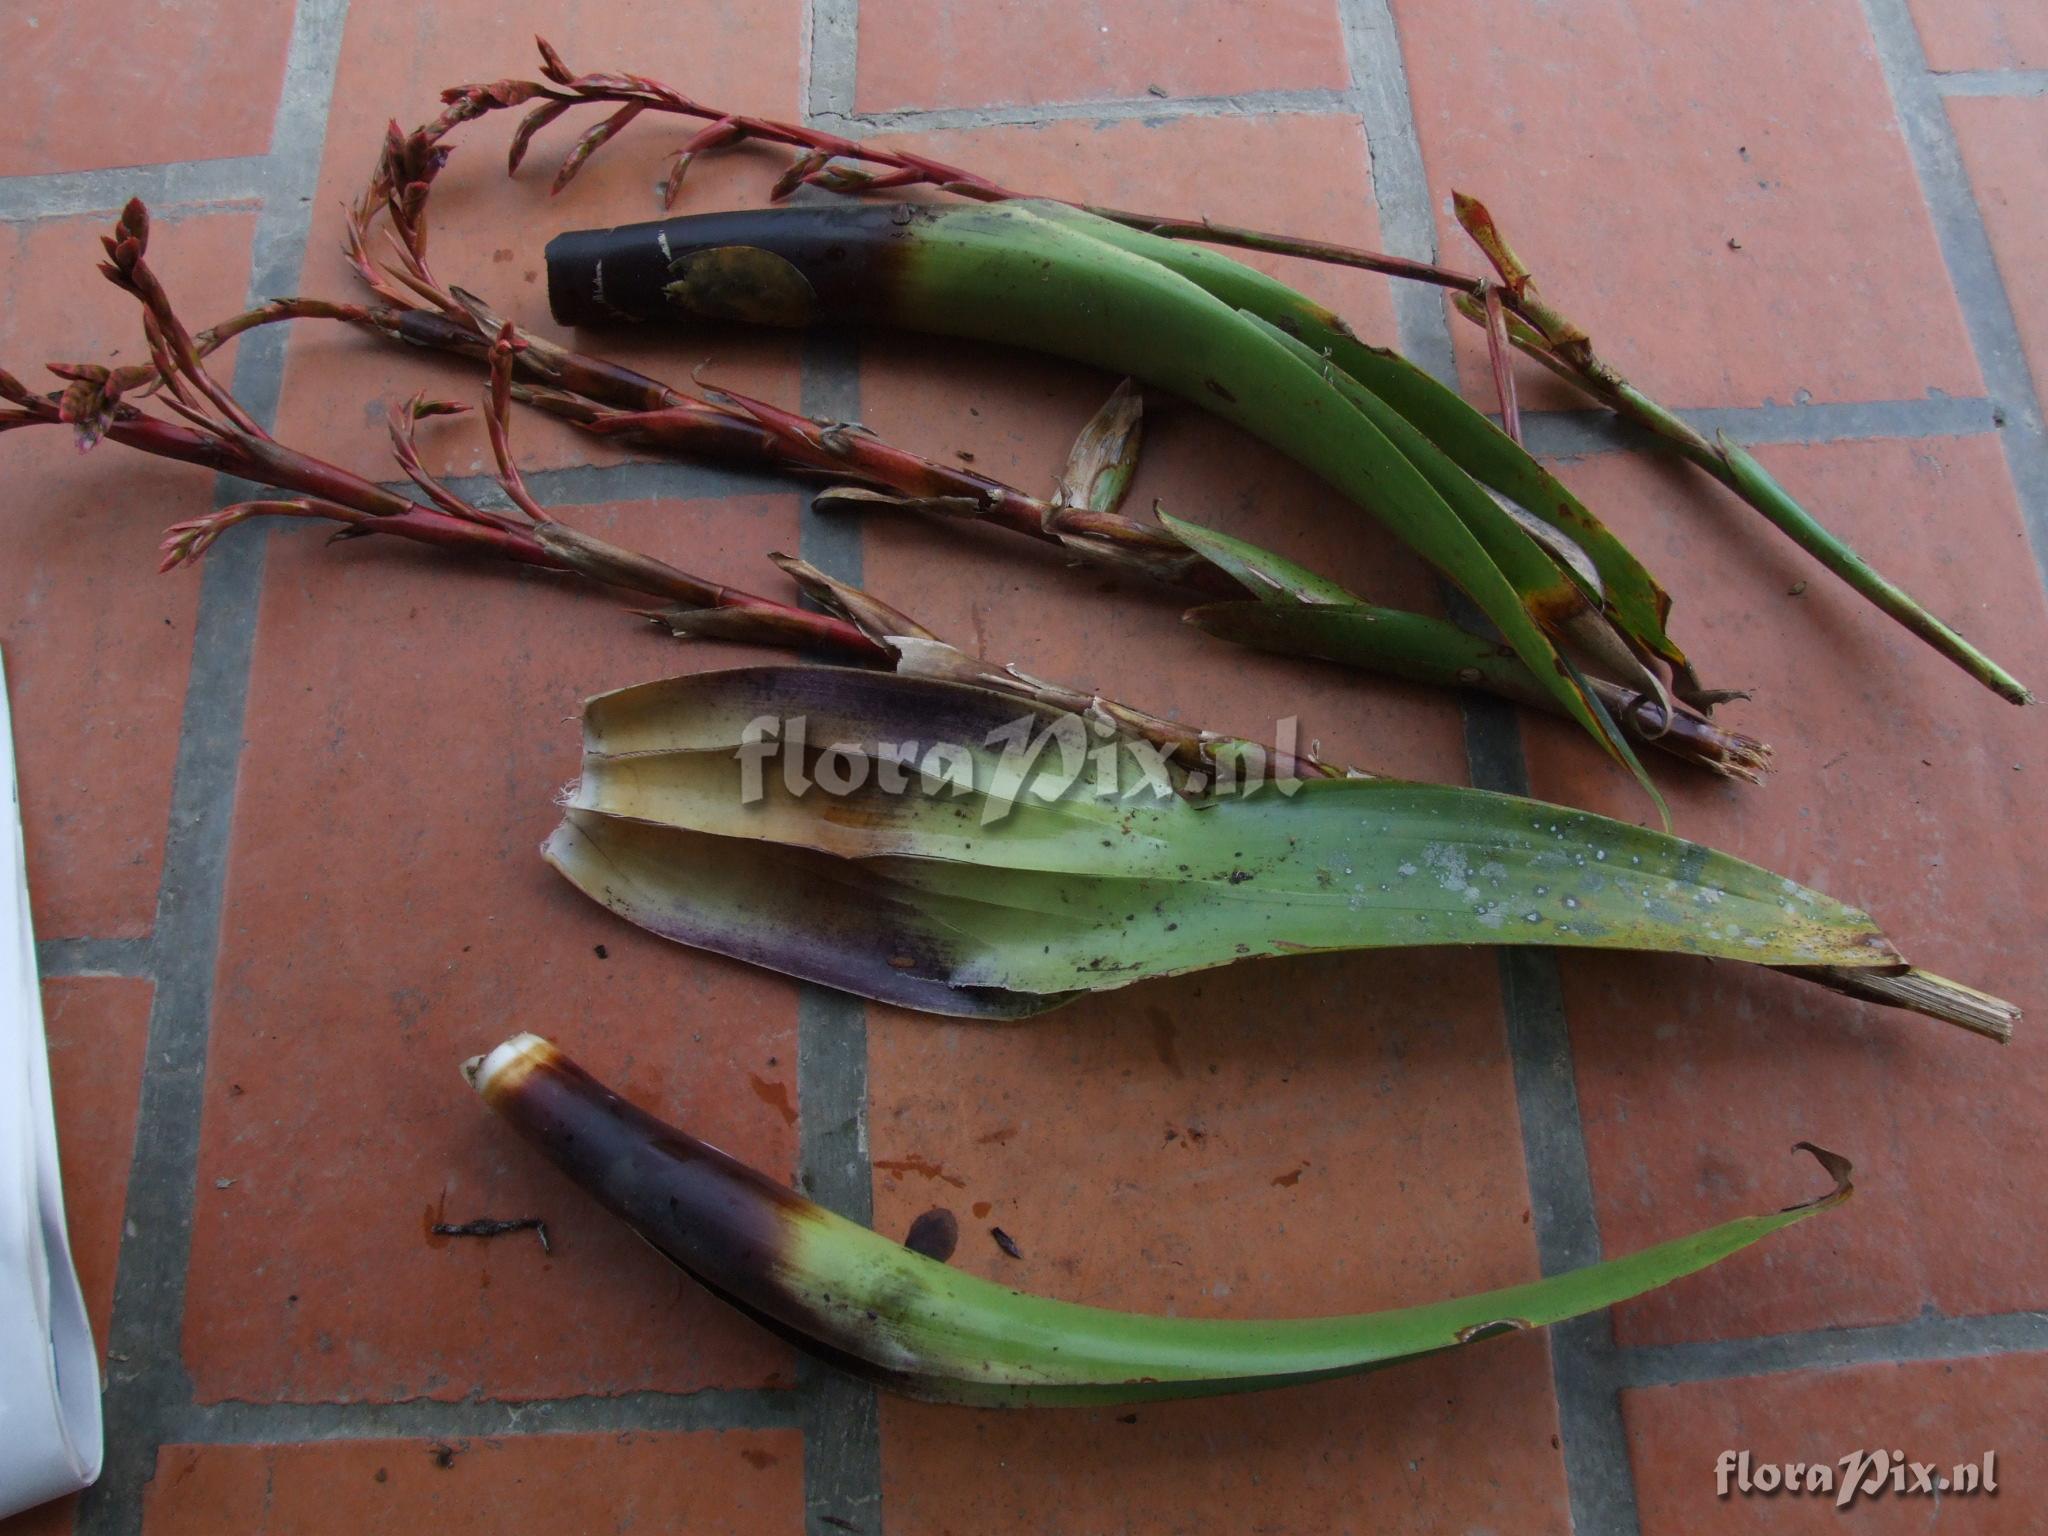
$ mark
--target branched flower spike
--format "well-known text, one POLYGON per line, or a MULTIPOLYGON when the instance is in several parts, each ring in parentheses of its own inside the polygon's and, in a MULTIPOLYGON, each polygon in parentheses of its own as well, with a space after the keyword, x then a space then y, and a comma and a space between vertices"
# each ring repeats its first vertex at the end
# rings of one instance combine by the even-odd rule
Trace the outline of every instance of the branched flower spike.
MULTIPOLYGON (((486 351, 492 375, 486 419, 503 486, 519 514, 500 513, 465 500, 423 472, 412 440, 419 419, 466 409, 417 397, 391 416, 395 457, 426 499, 418 502, 274 440, 227 389, 206 372, 200 350, 147 261, 147 212, 134 201, 108 240, 104 274, 141 303, 159 401, 181 420, 156 417, 106 392, 125 372, 94 381, 93 432, 122 445, 225 472, 287 494, 240 504, 171 527, 164 543, 165 569, 196 559, 228 528, 257 516, 309 517, 342 522, 344 535, 388 534, 442 549, 461 550, 585 577, 662 601, 743 621, 763 642, 820 647, 855 660, 886 660, 887 652, 851 623, 700 578, 569 527, 530 496, 511 456, 509 439, 510 373, 521 346, 508 327, 492 337, 486 351)), ((75 421, 80 413, 78 369, 71 368, 72 385, 60 396, 38 396, 4 374, 0 390, 15 408, 0 413, 0 429, 75 421)))

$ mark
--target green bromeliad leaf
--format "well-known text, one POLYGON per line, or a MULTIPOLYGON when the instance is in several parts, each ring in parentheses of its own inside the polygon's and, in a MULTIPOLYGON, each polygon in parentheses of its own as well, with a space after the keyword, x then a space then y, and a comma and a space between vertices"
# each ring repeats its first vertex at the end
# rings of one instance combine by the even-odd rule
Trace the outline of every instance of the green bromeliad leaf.
MULTIPOLYGON (((1287 334, 1132 247, 1130 238, 1106 239, 1107 223, 1058 204, 1008 203, 996 206, 786 208, 755 214, 698 216, 560 237, 549 246, 550 298, 558 318, 772 318, 800 324, 848 317, 1033 348, 1096 364, 1173 391, 1246 429, 1318 474, 1380 520, 1470 596, 1522 658, 1540 688, 1632 772, 1663 814, 1664 803, 1620 731, 1545 629, 1581 598, 1569 575, 1404 420, 1287 334)), ((1183 248, 1160 239, 1161 253, 1183 248)))
POLYGON ((1161 262, 1229 304, 1257 315, 1321 354, 1403 416, 1467 474, 1560 531, 1585 551, 1598 573, 1610 616, 1637 642, 1690 676, 1687 657, 1666 632, 1671 598, 1613 532, 1536 459, 1458 393, 1397 352, 1363 343, 1340 317, 1288 285, 1219 252, 1177 240, 1169 240, 1079 214, 1090 234, 1161 262))
POLYGON ((1334 581, 1262 547, 1167 513, 1160 509, 1154 514, 1176 537, 1245 586, 1260 602, 1281 605, 1354 606, 1362 600, 1334 581))
POLYGON ((1826 1195, 1778 1212, 1747 1216, 1628 1255, 1525 1284, 1446 1301, 1351 1316, 1259 1320, 1138 1315, 1028 1294, 955 1269, 845 1219, 620 1098, 540 1037, 525 1033, 466 1065, 465 1072, 486 1103, 652 1245, 707 1288, 804 1351, 902 1394, 932 1401, 989 1406, 1114 1404, 1232 1393, 1325 1380, 1583 1315, 1683 1277, 1846 1200, 1853 1191, 1846 1159, 1803 1142, 1835 1182, 1826 1195))
MULTIPOLYGON (((1792 969, 1842 989, 1876 996, 1911 972, 1867 915, 1756 866, 1669 835, 1525 799, 1460 788, 1362 778, 1216 787, 1159 764, 1148 743, 1095 721, 961 682, 827 668, 761 667, 649 684, 593 699, 587 708, 584 769, 547 856, 579 887, 643 927, 869 996, 946 1014, 1015 1016, 1077 995, 1263 955, 1408 945, 1515 944, 1669 951, 1792 969)), ((1974 1028, 2009 1029, 2010 1011, 1974 1028)))

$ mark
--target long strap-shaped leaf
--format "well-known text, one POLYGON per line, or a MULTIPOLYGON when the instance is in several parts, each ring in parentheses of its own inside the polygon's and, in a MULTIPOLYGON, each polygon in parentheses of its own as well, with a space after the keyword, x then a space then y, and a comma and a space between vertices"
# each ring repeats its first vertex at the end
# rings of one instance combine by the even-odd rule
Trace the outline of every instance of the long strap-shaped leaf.
MULTIPOLYGON (((1207 632, 1237 643, 1289 655, 1310 655, 1442 687, 1484 687, 1498 695, 1544 708, 1550 701, 1512 650, 1436 618, 1366 603, 1340 585, 1269 550, 1159 511, 1160 522, 1180 541, 1240 584, 1253 598, 1202 604, 1184 613, 1184 620, 1207 632)), ((1769 765, 1771 750, 1761 742, 1711 726, 1703 716, 1596 680, 1611 716, 1639 727, 1660 746, 1736 779, 1758 783, 1769 765)))
POLYGON ((1513 796, 1383 779, 1329 779, 1220 795, 1158 765, 1148 743, 1094 720, 984 688, 930 677, 773 665, 669 680, 594 698, 586 708, 584 772, 546 854, 585 893, 662 935, 905 1006, 968 1016, 1018 1016, 1090 992, 1262 955, 1409 945, 1533 944, 1692 953, 1786 968, 1850 992, 1919 1009, 2002 1039, 2017 1014, 2009 1005, 1909 968, 1866 915, 1776 874, 1670 835, 1513 796))
MULTIPOLYGON (((1612 628, 1601 607, 1598 585, 1540 544, 1506 507, 1459 467, 1408 420, 1334 363, 1277 327, 1244 310, 1270 336, 1308 364, 1406 455, 1455 516, 1468 528, 1519 595, 1524 610, 1538 618, 1551 633, 1568 637, 1616 677, 1653 696, 1663 693, 1663 687, 1612 628)), ((1578 557, 1585 558, 1575 545, 1564 546, 1578 557)))
POLYGON ((1838 1155, 1802 1142, 1835 1182, 1828 1194, 1774 1213, 1744 1217, 1631 1254, 1534 1282, 1441 1302, 1354 1316, 1264 1320, 1165 1317, 1112 1311, 1023 1293, 954 1269, 837 1215, 621 1098, 536 1034, 520 1034, 464 1067, 485 1102, 593 1196, 706 1288, 808 1353, 906 1395, 934 1401, 993 1406, 1106 1404, 1224 1394, 1324 1380, 1560 1321, 1623 1301, 1700 1269, 1849 1198, 1851 1165, 1838 1155))
POLYGON ((1366 345, 1338 315, 1281 281, 1211 249, 1149 235, 1111 221, 1090 219, 1085 227, 1098 238, 1117 243, 1167 265, 1227 303, 1261 317, 1316 350, 1407 419, 1464 472, 1559 530, 1583 549, 1598 573, 1609 612, 1628 635, 1690 677, 1690 664, 1666 631, 1671 599, 1628 548, 1577 497, 1523 448, 1455 391, 1394 350, 1366 345))
POLYGON ((1072 211, 1011 202, 997 206, 784 208, 739 215, 705 215, 560 236, 548 246, 550 302, 557 319, 571 323, 688 317, 796 324, 833 319, 876 319, 917 329, 1030 347, 1125 372, 1198 403, 1284 451, 1378 517, 1471 597, 1520 655, 1545 691, 1633 774, 1669 821, 1663 801, 1627 743, 1485 546, 1407 454, 1318 368, 1261 321, 1224 303, 1168 267, 1083 230, 1072 211))

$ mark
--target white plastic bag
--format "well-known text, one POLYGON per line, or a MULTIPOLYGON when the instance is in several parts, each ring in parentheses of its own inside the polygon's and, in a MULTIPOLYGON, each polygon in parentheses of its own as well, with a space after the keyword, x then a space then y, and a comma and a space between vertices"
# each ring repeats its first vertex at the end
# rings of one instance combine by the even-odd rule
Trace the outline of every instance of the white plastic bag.
POLYGON ((0 808, 0 1518, 85 1487, 98 1476, 103 1461, 99 1363, 68 1246, 58 1161, 48 1060, 34 945, 4 667, 0 664, 0 775, 8 794, 0 808))

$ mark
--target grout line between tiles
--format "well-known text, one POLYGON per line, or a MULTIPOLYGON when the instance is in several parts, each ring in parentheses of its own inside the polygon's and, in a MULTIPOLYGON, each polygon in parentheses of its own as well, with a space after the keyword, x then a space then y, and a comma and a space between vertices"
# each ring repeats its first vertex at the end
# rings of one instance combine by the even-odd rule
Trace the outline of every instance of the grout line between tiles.
POLYGON ((15 177, 0 179, 0 223, 118 211, 129 198, 139 196, 155 211, 201 204, 252 204, 262 200, 272 184, 273 171, 268 157, 239 158, 15 177))
MULTIPOLYGON (((1431 262, 1437 259, 1436 227, 1403 56, 1389 0, 1339 0, 1350 74, 1370 158, 1371 189, 1382 241, 1388 253, 1431 262)), ((1399 349, 1441 381, 1456 381, 1445 305, 1438 289, 1416 282, 1390 281, 1399 349)))
MULTIPOLYGON (((265 553, 264 530, 246 528, 224 539, 204 566, 178 749, 152 948, 156 984, 117 1271, 104 1404, 108 1455, 102 1478, 81 1497, 76 1528, 80 1536, 132 1536, 142 1528, 142 1498, 165 1427, 190 1399, 182 1355, 182 1329, 208 1037, 231 825, 265 553)), ((310 200, 320 157, 347 0, 299 0, 251 251, 251 299, 296 283, 310 224, 310 200)), ((236 393, 259 421, 274 418, 283 369, 283 336, 250 336, 238 351, 233 382, 236 393)), ((223 477, 216 485, 216 505, 226 505, 247 493, 223 477)))
MULTIPOLYGON (((1600 1259, 1601 1249, 1556 958, 1551 951, 1510 948, 1498 955, 1507 1049, 1511 1060, 1539 1262, 1546 1276, 1600 1259)), ((1549 1335, 1566 1490, 1574 1529, 1589 1536, 1632 1536, 1639 1528, 1637 1501, 1614 1375, 1611 1320, 1605 1312, 1553 1326, 1549 1335)), ((1398 33, 1388 0, 1340 0, 1354 80, 1359 86, 1375 196, 1384 239, 1392 253, 1420 259, 1435 257, 1435 223, 1398 33)), ((1518 716, 1509 704, 1474 697, 1463 703, 1468 764, 1474 786, 1509 793, 1529 792, 1518 716)), ((1445 382, 1456 382, 1448 312, 1436 291, 1395 284, 1400 347, 1445 382)), ((1454 615, 1464 600, 1451 592, 1454 615)))
MULTIPOLYGON (((715 499, 752 495, 789 495, 793 482, 787 476, 716 466, 655 459, 611 465, 521 471, 521 478, 537 500, 550 507, 563 508, 630 501, 715 499)), ((510 510, 512 504, 494 475, 446 477, 441 482, 465 499, 490 509, 510 510)), ((407 480, 384 482, 384 488, 405 496, 419 497, 419 488, 407 480)))
POLYGON ((1907 1364, 2011 1353, 2048 1351, 2048 1312, 2020 1312, 1966 1317, 1924 1316, 1900 1323, 1731 1340, 1626 1348, 1616 1354, 1617 1380, 1625 1387, 1649 1387, 1809 1370, 1830 1370, 1866 1364, 1907 1364))
MULTIPOLYGON (((868 1038, 866 1005, 860 998, 803 983, 798 998, 799 1183, 808 1195, 847 1218, 871 1225, 874 1205, 868 1139, 868 1038)), ((883 1526, 879 1408, 876 1388, 805 1358, 801 1365, 806 1530, 809 1536, 879 1536, 883 1526)), ((849 332, 817 332, 805 338, 800 409, 809 416, 846 421, 860 420, 859 344, 849 332)), ((799 556, 834 578, 856 585, 862 581, 863 557, 860 520, 819 514, 805 496, 800 519, 799 556)), ((836 30, 813 35, 849 39, 857 19, 849 0, 832 0, 831 12, 842 20, 836 30)), ((850 94, 851 54, 840 65, 850 94)), ((826 69, 814 63, 814 82, 826 69)))
POLYGON ((152 942, 149 938, 73 938, 40 940, 37 945, 38 973, 43 980, 67 977, 100 976, 150 979, 154 976, 152 942))
POLYGON ((1999 97, 2037 97, 2048 94, 2048 70, 1972 70, 1948 72, 1930 71, 1929 76, 1933 88, 1940 96, 1999 97))
MULTIPOLYGON (((1920 400, 1824 403, 1725 408, 1690 408, 1677 413, 1709 439, 1722 430, 1750 447, 1777 444, 1810 445, 1886 438, 1901 439, 1971 436, 2000 429, 1998 406, 1989 398, 1932 397, 1920 400)), ((1552 457, 1571 457, 1617 451, 1674 451, 1652 434, 1604 410, 1523 412, 1526 443, 1534 454, 1552 457)))
POLYGON ((559 1433, 656 1432, 795 1428, 798 1421, 796 1394, 785 1390, 709 1389, 690 1393, 633 1392, 524 1401, 414 1399, 387 1403, 255 1403, 238 1401, 189 1405, 171 1413, 164 1427, 163 1443, 263 1444, 390 1438, 438 1440, 559 1433))
POLYGON ((805 40, 806 50, 803 61, 802 96, 806 121, 816 125, 850 122, 854 118, 858 23, 858 0, 810 0, 806 8, 805 40))
POLYGON ((2020 342, 2012 307, 1964 169, 1936 76, 1930 73, 1906 0, 1863 0, 1864 10, 1946 265, 1983 375, 2005 418, 2000 435, 2038 569, 2048 576, 2048 430, 2020 342))
MULTIPOLYGON (((1038 127, 1063 122, 1166 122, 1187 118, 1291 114, 1350 115, 1359 110, 1356 92, 1307 89, 1257 91, 1213 96, 1112 98, 1070 102, 857 112, 848 108, 812 108, 814 121, 852 138, 890 133, 937 132, 1000 126, 1038 127)), ((850 87, 841 100, 852 102, 850 87)))

